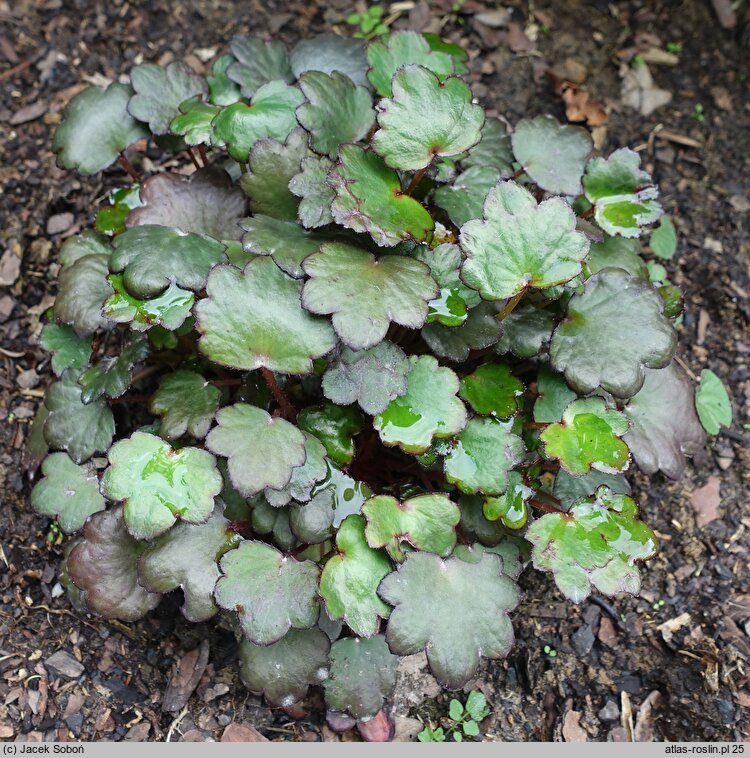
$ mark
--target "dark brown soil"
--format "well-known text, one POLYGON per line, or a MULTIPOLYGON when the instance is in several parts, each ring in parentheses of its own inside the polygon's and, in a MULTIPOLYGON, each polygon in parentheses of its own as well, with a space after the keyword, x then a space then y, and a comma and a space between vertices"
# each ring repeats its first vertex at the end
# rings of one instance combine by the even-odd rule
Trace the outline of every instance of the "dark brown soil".
MULTIPOLYGON (((750 733, 750 609, 748 553, 750 527, 748 425, 750 421, 750 263, 750 68, 741 17, 732 31, 720 28, 710 2, 608 2, 604 0, 535 3, 540 29, 535 51, 511 51, 527 45, 474 19, 486 7, 467 0, 457 16, 448 0, 421 5, 395 23, 441 31, 470 49, 475 93, 510 121, 547 112, 564 118, 564 106, 542 71, 571 57, 588 69, 587 90, 610 109, 602 148, 636 147, 660 183, 664 205, 679 226, 679 250, 667 266, 671 279, 687 292, 679 355, 695 374, 709 366, 729 384, 736 424, 698 458, 681 483, 638 477, 634 483, 645 519, 660 535, 662 552, 645 569, 641 599, 590 600, 578 608, 564 602, 548 577, 527 571, 522 582, 527 597, 513 618, 519 642, 507 662, 484 665, 477 683, 492 703, 492 714, 482 726, 488 740, 610 740, 635 739, 747 740, 750 733), (651 65, 657 85, 673 93, 671 102, 647 117, 621 104, 618 54, 645 31, 682 45, 678 65, 651 65), (711 477, 719 478, 721 501, 717 517, 699 529, 691 495, 711 477)), ((185 58, 198 68, 235 33, 275 34, 289 43, 337 24, 352 10, 351 0, 336 0, 320 7, 302 2, 27 0, 0 1, 0 121, 4 126, 0 150, 0 251, 21 257, 20 276, 0 293, 0 378, 2 509, 0 513, 0 739, 110 740, 217 739, 233 721, 255 726, 270 739, 331 739, 317 694, 291 712, 266 707, 239 684, 233 635, 205 626, 190 627, 176 612, 177 601, 164 603, 153 616, 136 625, 108 624, 75 611, 56 590, 60 547, 47 541, 48 523, 31 513, 20 459, 30 420, 50 375, 35 341, 55 289, 55 258, 61 239, 86 227, 109 189, 126 179, 115 167, 100 178, 83 178, 57 170, 50 149, 51 134, 66 100, 86 83, 125 74, 135 62, 185 58), (204 639, 211 641, 210 664, 181 718, 160 710, 172 664, 204 639), (69 654, 67 675, 45 661, 60 649, 69 654), (30 121, 13 116, 30 105, 30 121), (46 233, 51 218, 63 231, 46 233)), ((415 690, 426 676, 403 677, 396 703, 401 729, 408 730, 406 715, 436 721, 447 712, 447 695, 426 697, 415 690)), ((525 26, 528 5, 514 1, 514 19, 525 26)))

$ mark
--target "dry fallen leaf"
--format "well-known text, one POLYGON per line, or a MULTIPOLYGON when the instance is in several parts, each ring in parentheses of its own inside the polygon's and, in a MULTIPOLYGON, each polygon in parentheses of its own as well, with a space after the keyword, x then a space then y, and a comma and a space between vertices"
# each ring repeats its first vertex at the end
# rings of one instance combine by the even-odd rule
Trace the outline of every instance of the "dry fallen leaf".
POLYGON ((691 503, 696 512, 696 524, 698 528, 701 528, 715 519, 720 517, 719 508, 721 503, 720 492, 720 486, 721 480, 716 476, 711 476, 704 486, 694 491, 691 497, 691 503))
POLYGON ((622 80, 621 93, 623 104, 637 110, 644 116, 648 116, 656 109, 670 102, 673 94, 667 90, 656 87, 648 67, 644 62, 633 66, 622 65, 620 69, 622 80))

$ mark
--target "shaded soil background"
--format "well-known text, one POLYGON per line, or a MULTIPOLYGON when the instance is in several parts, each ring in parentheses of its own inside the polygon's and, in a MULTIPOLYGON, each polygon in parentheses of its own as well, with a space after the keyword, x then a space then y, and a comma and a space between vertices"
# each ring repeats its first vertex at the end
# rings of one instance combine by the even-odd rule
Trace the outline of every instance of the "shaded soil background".
MULTIPOLYGON (((671 280, 686 290, 686 311, 680 330, 680 358, 695 373, 708 366, 728 383, 735 410, 735 425, 702 453, 680 483, 635 477, 635 490, 645 519, 660 535, 662 553, 645 568, 642 598, 592 599, 577 607, 563 601, 550 579, 528 571, 522 579, 526 599, 513 617, 519 644, 506 662, 484 664, 472 687, 486 693, 493 711, 481 727, 488 740, 747 740, 750 733, 749 485, 750 356, 750 118, 748 33, 741 6, 733 28, 723 29, 710 2, 582 2, 513 2, 510 28, 500 6, 466 0, 455 14, 451 2, 420 3, 403 11, 393 25, 438 31, 470 50, 472 86, 484 105, 510 121, 547 112, 564 119, 565 105, 543 71, 570 58, 585 67, 585 90, 609 112, 596 137, 606 153, 624 145, 637 148, 661 186, 663 203, 679 229, 679 251, 667 265, 671 280), (622 104, 620 67, 629 56, 679 42, 677 65, 651 62, 655 85, 671 93, 671 101, 647 116, 622 104)), ((347 35, 344 17, 354 9, 352 0, 334 0, 319 7, 308 2, 65 0, 0 0, 0 256, 0 502, 0 740, 66 740, 259 739, 251 726, 270 739, 358 739, 356 731, 337 736, 326 726, 319 692, 289 711, 267 708, 238 682, 234 637, 212 627, 187 625, 177 613, 178 601, 164 603, 154 615, 135 625, 108 624, 74 611, 58 588, 56 570, 62 548, 47 541, 48 523, 31 513, 20 459, 29 423, 51 374, 36 340, 55 289, 56 254, 62 239, 88 226, 110 189, 127 181, 116 167, 99 177, 83 178, 57 170, 50 150, 51 134, 66 100, 88 83, 103 83, 127 72, 134 63, 182 58, 201 71, 234 33, 273 34, 291 44, 303 36, 334 27, 347 35), (162 712, 162 698, 174 664, 205 639, 210 644, 210 660, 193 695, 179 714, 162 712)), ((437 724, 448 706, 416 655, 405 663, 392 706, 400 738, 412 738, 423 722, 437 724)), ((135 157, 149 170, 159 163, 157 151, 135 157)), ((195 653, 183 661, 183 670, 201 675, 195 653)))

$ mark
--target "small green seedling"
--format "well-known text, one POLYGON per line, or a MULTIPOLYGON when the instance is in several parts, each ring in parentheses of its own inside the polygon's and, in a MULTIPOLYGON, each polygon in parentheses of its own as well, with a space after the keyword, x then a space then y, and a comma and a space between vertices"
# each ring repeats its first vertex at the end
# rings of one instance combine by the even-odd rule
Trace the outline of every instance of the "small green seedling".
POLYGON ((360 27, 354 32, 353 37, 364 39, 372 39, 387 34, 389 30, 387 25, 382 23, 383 9, 380 5, 371 5, 362 13, 353 13, 346 17, 346 23, 351 26, 360 27))
POLYGON ((679 55, 682 53, 683 47, 682 43, 673 41, 666 44, 666 49, 670 54, 675 55, 679 55))
POLYGON ((693 110, 692 117, 695 120, 700 123, 703 123, 705 119, 705 111, 704 107, 702 103, 696 103, 693 110))
POLYGON ((558 654, 556 649, 555 649, 549 645, 544 645, 543 651, 545 655, 547 655, 552 658, 555 658, 558 654))
POLYGON ((480 691, 471 691, 464 706, 458 699, 450 699, 446 728, 440 727, 434 728, 427 726, 418 735, 418 740, 422 742, 444 742, 447 736, 452 736, 455 742, 462 742, 464 737, 476 738, 480 735, 479 723, 486 718, 489 712, 485 696, 480 691))

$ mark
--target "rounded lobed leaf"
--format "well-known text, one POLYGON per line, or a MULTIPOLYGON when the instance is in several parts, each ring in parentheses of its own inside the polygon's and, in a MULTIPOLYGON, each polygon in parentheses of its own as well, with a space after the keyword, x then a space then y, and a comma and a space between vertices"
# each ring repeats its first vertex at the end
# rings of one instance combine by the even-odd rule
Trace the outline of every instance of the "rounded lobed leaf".
POLYGON ((304 73, 299 80, 299 86, 307 100, 296 110, 299 122, 311 135, 310 142, 312 149, 331 158, 336 158, 338 146, 344 143, 351 143, 360 141, 368 134, 375 121, 375 112, 372 106, 371 92, 365 87, 355 85, 350 78, 337 71, 328 74, 317 70, 304 73))
POLYGON ((241 271, 232 266, 218 266, 210 274, 206 287, 208 296, 196 305, 195 312, 200 338, 199 347, 208 358, 220 364, 234 368, 249 370, 265 367, 272 371, 296 374, 311 373, 313 359, 322 357, 336 346, 335 333, 327 320, 311 315, 300 303, 301 284, 282 272, 270 258, 255 258, 241 271))
POLYGON ((522 529, 527 523, 529 511, 528 500, 534 495, 534 491, 524 483, 524 477, 522 473, 514 470, 509 473, 508 486, 503 495, 490 497, 485 500, 482 508, 485 518, 491 521, 501 521, 504 526, 512 530, 522 529))
POLYGON ((149 405, 150 412, 161 417, 160 434, 168 440, 178 439, 187 433, 197 439, 202 439, 207 433, 219 406, 220 392, 218 388, 206 381, 202 375, 186 370, 179 370, 162 378, 158 389, 151 398, 149 405))
POLYGON ((42 465, 43 478, 35 485, 31 493, 31 504, 36 512, 56 520, 64 533, 71 534, 81 529, 91 514, 104 510, 106 502, 99 491, 99 482, 95 468, 90 464, 76 465, 66 453, 53 453, 45 459, 42 465))
POLYGON ((405 556, 400 543, 406 542, 417 550, 435 553, 444 557, 451 553, 456 542, 455 527, 460 519, 460 511, 447 495, 437 494, 424 494, 400 502, 394 497, 382 495, 371 498, 365 502, 362 511, 367 520, 365 534, 368 544, 374 548, 385 547, 391 558, 397 561, 403 561, 405 556))
POLYGON ((248 98, 252 97, 265 85, 272 82, 290 83, 294 80, 286 47, 282 42, 277 41, 265 42, 261 39, 239 35, 232 38, 230 48, 235 59, 225 70, 228 78, 239 85, 242 96, 248 98))
POLYGON ((334 620, 342 619, 359 637, 371 637, 377 633, 380 618, 388 618, 391 609, 378 597, 377 588, 381 581, 391 570, 391 563, 383 553, 369 547, 365 537, 365 519, 358 515, 350 515, 341 523, 336 536, 336 553, 327 561, 320 578, 320 594, 324 601, 328 616, 334 620))
POLYGON ((298 426, 318 438, 323 444, 327 453, 333 461, 343 466, 351 463, 355 455, 355 448, 353 437, 362 430, 362 418, 355 408, 343 408, 329 403, 321 406, 305 408, 298 416, 298 426))
POLYGON ((39 339, 40 345, 47 351, 52 353, 51 366, 54 373, 59 376, 68 368, 80 370, 85 368, 88 364, 92 349, 92 337, 79 337, 71 326, 66 325, 46 324, 42 329, 39 339))
POLYGON ((247 497, 257 494, 266 488, 280 489, 289 484, 294 468, 302 465, 306 462, 305 436, 298 428, 283 419, 271 417, 266 411, 251 405, 238 403, 221 409, 216 414, 217 425, 206 438, 206 447, 216 454, 228 458, 228 470, 232 483, 242 496, 247 497))
POLYGON ((537 381, 538 396, 534 404, 533 411, 534 421, 538 423, 553 423, 561 421, 564 410, 577 398, 577 394, 570 389, 561 374, 553 371, 548 364, 540 365, 537 381))
POLYGON ((499 495, 507 490, 509 471, 524 459, 525 447, 521 438, 511 432, 513 422, 502 422, 496 419, 475 417, 469 421, 465 428, 456 438, 455 445, 445 458, 444 468, 447 481, 457 485, 460 490, 469 494, 479 492, 489 495, 499 495))
POLYGON ((312 561, 299 562, 265 543, 254 541, 243 541, 238 547, 225 553, 219 564, 223 575, 216 584, 214 593, 216 601, 220 607, 237 613, 243 634, 251 642, 257 645, 269 645, 281 639, 291 629, 303 629, 311 627, 317 622, 319 611, 317 592, 319 569, 312 561))
POLYGON ((339 161, 328 176, 328 182, 336 194, 331 207, 333 218, 337 223, 361 233, 369 233, 379 246, 393 246, 406 239, 423 241, 434 228, 434 223, 429 213, 419 202, 402 192, 400 180, 396 172, 388 168, 385 163, 377 154, 356 145, 342 145, 339 149, 339 161))
MULTIPOLYGON (((172 118, 169 129, 175 135, 183 137, 185 143, 190 146, 203 145, 217 145, 221 142, 215 137, 212 122, 221 110, 219 106, 204 102, 199 95, 190 98, 179 104, 179 113, 172 118)), ((231 101, 236 102, 238 98, 231 101)))
POLYGON ((102 493, 110 499, 123 502, 123 516, 129 532, 137 539, 151 539, 170 529, 178 519, 195 524, 207 521, 213 509, 214 497, 219 494, 223 485, 221 476, 217 469, 215 458, 207 451, 189 447, 176 450, 160 438, 148 433, 137 431, 128 438, 113 445, 108 455, 110 465, 102 479, 102 493))
POLYGON ((218 504, 207 521, 202 524, 178 523, 152 543, 138 559, 138 579, 140 584, 150 592, 166 593, 179 588, 183 591, 184 601, 182 612, 187 620, 198 623, 213 617, 218 611, 213 595, 215 585, 220 576, 218 562, 225 553, 239 544, 240 538, 223 514, 223 504, 218 504))
POLYGON ((73 461, 80 464, 87 460, 97 452, 105 452, 111 444, 115 430, 114 418, 111 409, 100 399, 84 405, 82 398, 83 388, 78 384, 79 372, 69 369, 63 373, 59 381, 50 385, 45 394, 44 403, 49 412, 44 424, 44 439, 54 449, 66 451, 73 461))
POLYGON ((170 63, 165 67, 148 63, 135 66, 131 71, 130 76, 134 92, 127 105, 128 112, 139 121, 148 123, 151 132, 156 135, 168 134, 171 120, 179 114, 179 105, 195 95, 205 96, 207 92, 207 85, 204 78, 195 74, 186 64, 176 61, 170 63))
POLYGON ((383 341, 368 350, 354 351, 348 348, 343 348, 337 360, 329 366, 322 380, 323 393, 330 400, 340 405, 347 405, 357 402, 366 413, 374 415, 382 412, 393 399, 406 393, 407 389, 406 377, 409 371, 410 365, 406 356, 398 346, 388 341, 383 341))
POLYGON ((106 618, 114 618, 124 622, 132 622, 141 618, 158 605, 161 598, 160 594, 149 592, 139 585, 137 579, 137 561, 148 545, 133 538, 126 529, 121 508, 117 507, 94 514, 87 522, 84 528, 84 539, 70 553, 67 560, 67 567, 71 579, 81 591, 86 606, 89 610, 106 618))
MULTIPOLYGON (((242 192, 232 184, 231 178, 223 169, 209 167, 198 170, 188 178, 169 173, 158 174, 150 177, 141 185, 140 193, 141 205, 129 213, 126 223, 128 229, 145 225, 155 225, 177 229, 184 233, 209 236, 217 240, 238 240, 241 232, 239 224, 246 211, 246 200, 242 192)), ((162 232, 160 237, 154 239, 154 246, 161 246, 170 238, 162 232)))
POLYGON ((584 292, 571 298, 568 305, 566 317, 555 330, 550 347, 550 359, 553 368, 564 373, 566 381, 582 395, 600 387, 618 398, 632 397, 639 391, 645 381, 645 368, 663 368, 671 362, 676 348, 676 333, 671 323, 663 314, 663 301, 652 287, 620 269, 606 268, 586 281, 584 292))
POLYGON ((528 305, 521 305, 515 309, 502 320, 501 329, 501 336, 495 347, 495 351, 500 354, 511 352, 519 358, 530 358, 539 354, 544 346, 549 343, 556 321, 554 314, 547 310, 528 305))
POLYGON ((640 575, 635 561, 651 558, 657 551, 656 535, 638 518, 638 508, 634 501, 625 495, 615 495, 603 486, 597 491, 595 499, 578 501, 567 513, 549 513, 532 523, 524 536, 533 544, 532 555, 535 568, 552 572, 559 590, 570 600, 579 603, 588 597, 593 587, 606 595, 612 596, 622 592, 637 594, 640 590, 640 575))
POLYGON ((331 33, 324 33, 298 42, 292 51, 290 57, 291 67, 295 77, 299 80, 306 72, 314 71, 330 74, 338 72, 346 76, 359 86, 369 86, 366 75, 368 65, 365 56, 365 43, 361 40, 344 37, 331 33))
POLYGON ((513 629, 508 615, 520 602, 520 592, 511 579, 503 573, 503 558, 485 552, 477 563, 470 563, 453 556, 445 560, 426 553, 410 553, 402 565, 381 582, 378 593, 394 607, 388 622, 386 640, 391 651, 398 655, 408 655, 425 650, 431 671, 441 684, 448 689, 459 689, 474 675, 482 657, 503 658, 509 653, 514 641, 513 629))
POLYGON ((553 487, 553 495, 560 500, 562 509, 568 511, 577 501, 587 498, 592 495, 602 486, 606 486, 612 493, 629 495, 631 491, 630 485, 622 474, 615 475, 601 472, 592 469, 589 473, 582 476, 573 476, 562 470, 557 473, 553 487))
POLYGON ((398 30, 389 35, 387 42, 374 41, 367 46, 367 57, 370 67, 367 77, 379 95, 386 97, 393 96, 392 80, 398 69, 408 64, 419 64, 442 78, 454 73, 457 73, 454 58, 446 52, 432 49, 427 39, 416 31, 398 30))
POLYGON ((389 167, 409 171, 424 169, 437 158, 461 154, 480 141, 484 115, 482 108, 473 104, 471 92, 467 84, 459 77, 449 77, 442 81, 433 73, 422 66, 408 65, 397 70, 392 81, 393 98, 381 100, 378 106, 378 124, 380 128, 372 138, 373 149, 382 156, 389 167))
POLYGON ((543 189, 553 193, 574 196, 579 195, 582 190, 581 180, 586 162, 593 148, 593 142, 588 131, 579 126, 561 125, 551 116, 540 116, 531 120, 525 119, 519 122, 511 138, 514 155, 528 176, 543 189))
POLYGON ((302 291, 302 304, 309 311, 319 314, 333 314, 333 328, 344 343, 353 350, 363 350, 374 346, 383 340, 391 322, 414 329, 423 326, 427 316, 427 302, 436 296, 438 291, 426 265, 411 258, 389 255, 378 258, 362 249, 346 243, 324 243, 319 253, 314 254, 303 262, 303 268, 309 278, 302 291))
POLYGON ((195 294, 172 283, 160 294, 155 297, 144 300, 136 298, 126 290, 122 274, 112 274, 105 279, 110 285, 109 292, 112 293, 105 301, 101 308, 101 312, 115 323, 128 323, 132 330, 143 332, 157 325, 169 331, 178 329, 190 315, 195 298, 195 294))
POLYGON ((481 415, 489 415, 501 418, 511 418, 518 410, 519 398, 523 393, 524 388, 522 382, 512 375, 510 367, 504 364, 488 363, 479 367, 471 374, 464 377, 461 381, 460 397, 470 404, 475 412, 481 415))
POLYGON ((667 368, 656 370, 646 369, 643 386, 630 400, 622 411, 630 422, 630 428, 624 438, 639 468, 649 475, 661 470, 672 479, 680 479, 686 466, 686 456, 696 453, 705 443, 705 434, 698 419, 693 400, 693 390, 690 380, 674 361, 667 368))
POLYGON ((101 171, 113 163, 121 152, 131 144, 149 136, 148 130, 128 113, 127 106, 133 91, 130 86, 115 82, 106 87, 89 87, 73 97, 64 109, 62 121, 55 131, 51 146, 60 166, 64 168, 76 168, 81 174, 88 175, 101 171))
MULTIPOLYGON (((275 507, 286 506, 292 499, 298 503, 306 503, 311 500, 313 490, 317 484, 326 478, 328 471, 325 458, 327 450, 321 442, 312 434, 306 433, 304 446, 305 454, 305 463, 293 469, 289 483, 282 488, 278 489, 266 488, 264 495, 269 504, 275 507)), ((300 428, 305 429, 304 425, 298 420, 300 428)))
POLYGON ((239 649, 241 678, 246 687, 253 692, 264 695, 270 704, 289 707, 305 696, 309 686, 321 684, 328 676, 328 656, 330 645, 328 638, 319 628, 298 630, 293 628, 282 639, 268 646, 255 645, 245 639, 241 640, 239 649))
POLYGON ((465 406, 456 396, 460 386, 457 376, 449 368, 439 367, 436 359, 428 355, 410 357, 410 369, 407 378, 408 389, 405 394, 391 401, 385 410, 374 418, 373 424, 385 446, 397 445, 408 453, 422 453, 428 450, 434 437, 445 438, 455 435, 466 426, 467 416, 465 406))
POLYGON ((502 323, 496 318, 501 305, 493 302, 483 302, 469 310, 465 321, 460 327, 446 327, 439 323, 430 323, 422 331, 422 337, 432 351, 439 356, 456 363, 466 361, 470 354, 470 350, 481 350, 496 344, 502 332, 502 323))
POLYGON ((121 397, 131 384, 134 366, 144 360, 149 355, 150 351, 148 340, 140 334, 131 334, 124 339, 119 356, 103 356, 91 367, 81 373, 77 382, 84 388, 81 397, 83 403, 87 404, 105 395, 111 398, 121 397))
POLYGON ((328 183, 328 174, 333 164, 328 158, 321 156, 303 158, 301 165, 301 171, 290 179, 288 186, 291 193, 300 198, 298 209, 298 221, 307 229, 316 228, 332 223, 333 219, 331 208, 335 195, 333 188, 328 183))
POLYGON ((379 712, 385 699, 392 693, 396 682, 396 674, 399 658, 390 652, 383 636, 377 635, 369 639, 348 638, 337 641, 331 646, 329 675, 324 683, 326 703, 330 709, 339 712, 347 712, 357 719, 370 718, 379 712))
POLYGON ((111 326, 111 322, 102 312, 103 303, 113 294, 113 290, 107 280, 109 252, 105 253, 85 254, 65 266, 60 273, 58 283, 58 293, 53 309, 55 320, 71 326, 79 337, 87 337, 100 328, 106 329, 111 326))
POLYGON ((628 431, 629 425, 626 416, 616 410, 607 408, 604 399, 597 397, 573 400, 564 410, 561 423, 550 424, 541 434, 540 438, 547 456, 559 460, 562 467, 571 475, 584 475, 592 469, 612 474, 625 469, 629 459, 629 448, 620 438, 628 431))
POLYGON ((553 197, 538 204, 530 192, 514 182, 506 181, 498 184, 488 195, 484 206, 483 219, 470 220, 461 228, 460 245, 466 256, 460 276, 466 284, 479 291, 484 299, 498 300, 509 298, 530 287, 546 288, 568 281, 580 273, 581 263, 588 253, 589 243, 585 236, 576 230, 575 214, 562 198, 553 197))
POLYGON ((283 142, 297 126, 295 111, 305 98, 299 89, 289 86, 282 81, 274 81, 263 85, 255 93, 249 105, 242 102, 237 102, 223 109, 215 118, 212 123, 215 138, 227 147, 230 156, 241 163, 247 162, 251 148, 261 139, 270 138, 283 142))

